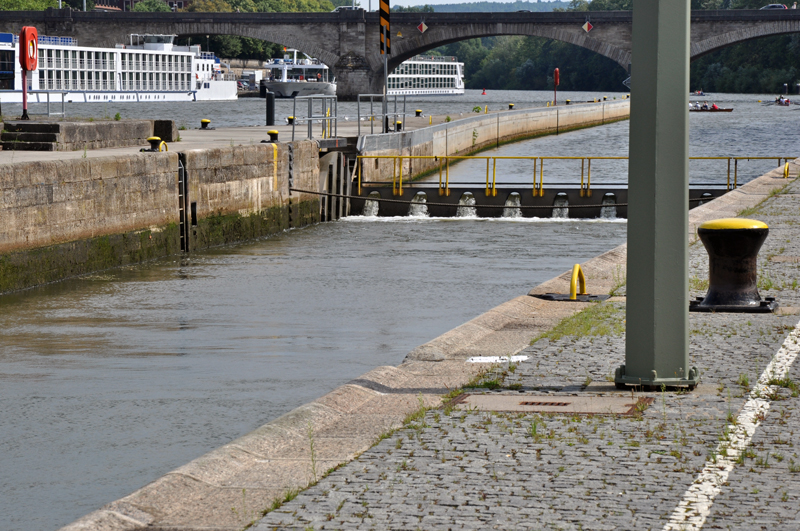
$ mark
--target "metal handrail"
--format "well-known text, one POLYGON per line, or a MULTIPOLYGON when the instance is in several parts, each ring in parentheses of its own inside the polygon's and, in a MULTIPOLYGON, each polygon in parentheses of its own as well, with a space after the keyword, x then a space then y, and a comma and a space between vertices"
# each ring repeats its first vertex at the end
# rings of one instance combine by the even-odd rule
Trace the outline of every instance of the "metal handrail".
POLYGON ((296 96, 293 100, 292 141, 295 141, 295 128, 299 121, 297 115, 297 100, 308 100, 308 106, 307 114, 303 119, 307 122, 309 139, 313 138, 313 124, 314 120, 320 120, 322 123, 322 138, 338 137, 338 100, 336 96, 320 95, 310 95, 308 96, 296 96), (314 102, 318 100, 321 104, 321 114, 317 115, 314 114, 314 102))
MULTIPOLYGON (((47 111, 46 115, 49 116, 55 115, 56 116, 65 116, 66 96, 69 92, 58 90, 27 90, 28 94, 47 94, 47 99, 46 103, 47 107, 47 111), (61 95, 61 112, 51 111, 51 106, 50 95, 53 94, 57 94, 61 95)), ((11 90, 0 90, 0 94, 9 93, 16 93, 19 91, 11 90)), ((29 113, 29 115, 35 115, 44 116, 44 113, 29 113)), ((45 103, 43 102, 36 102, 29 100, 29 104, 45 103)))
MULTIPOLYGON (((357 178, 358 195, 361 195, 363 159, 393 159, 392 183, 393 195, 402 195, 403 185, 403 159, 410 159, 434 160, 439 162, 439 195, 450 196, 449 168, 451 160, 486 160, 486 196, 493 196, 497 194, 496 172, 497 160, 533 160, 533 196, 544 196, 543 177, 544 160, 581 160, 580 196, 591 197, 591 160, 628 160, 628 156, 489 156, 455 155, 438 156, 432 155, 358 155, 357 160, 358 171, 357 178), (537 161, 539 168, 539 175, 537 183, 537 161), (490 178, 490 160, 491 162, 491 181, 490 178), (397 172, 398 160, 400 168, 397 172)), ((706 157, 689 157, 689 160, 727 160, 727 175, 726 190, 738 188, 738 161, 743 160, 777 160, 779 166, 799 157, 773 156, 728 156, 706 157), (733 183, 731 183, 731 160, 734 166, 733 183)))
POLYGON ((357 110, 358 136, 361 137, 361 108, 362 98, 365 103, 369 97, 370 111, 368 115, 363 116, 370 121, 370 134, 374 134, 374 122, 377 117, 381 122, 381 130, 383 133, 386 125, 386 119, 391 116, 393 117, 392 122, 396 125, 398 117, 402 117, 402 122, 405 123, 406 111, 406 95, 365 94, 359 94, 357 97, 357 110), (385 102, 387 111, 385 114, 382 112, 375 114, 374 109, 374 103, 380 103, 382 110, 385 102), (402 112, 398 112, 398 98, 402 97, 402 112), (388 108, 390 103, 394 103, 394 111, 389 113, 388 108))

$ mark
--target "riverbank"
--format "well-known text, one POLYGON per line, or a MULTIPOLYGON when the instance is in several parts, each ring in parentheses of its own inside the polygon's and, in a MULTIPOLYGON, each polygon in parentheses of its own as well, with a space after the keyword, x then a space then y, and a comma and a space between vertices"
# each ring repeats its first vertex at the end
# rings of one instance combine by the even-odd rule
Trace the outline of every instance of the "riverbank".
MULTIPOLYGON (((131 529, 143 525, 188 529, 204 527, 236 529, 255 519, 272 501, 316 481, 327 471, 366 451, 379 436, 402 425, 409 415, 418 410, 420 405, 439 406, 443 394, 469 382, 481 369, 474 364, 465 363, 465 358, 474 355, 507 355, 518 351, 564 318, 588 306, 580 303, 547 303, 523 295, 412 351, 401 366, 375 369, 341 388, 268 424, 252 433, 179 469, 131 495, 81 519, 66 529, 131 529)), ((721 198, 693 210, 689 216, 693 226, 705 219, 734 215, 745 208, 752 208, 763 199, 774 201, 784 196, 769 197, 770 193, 786 183, 777 172, 772 172, 721 198)), ((624 284, 619 275, 624 268, 625 250, 623 246, 584 264, 591 292, 620 291, 624 284)), ((568 282, 565 274, 534 289, 550 291, 564 291, 568 282)), ((282 509, 267 516, 263 525, 269 527, 280 521, 269 518, 286 518, 286 512, 282 509)), ((317 516, 328 519, 323 507, 312 503, 305 504, 317 516)), ((363 455, 362 459, 386 450, 386 441, 363 455)), ((348 473, 349 465, 322 482, 330 482, 348 473)), ((305 507, 300 507, 296 525, 303 526, 305 507)), ((785 262, 770 262, 769 267, 785 267, 785 262)), ((316 487, 301 496, 313 496, 320 487, 316 487)), ((330 513, 334 522, 339 510, 330 513)), ((792 174, 799 168, 792 163, 792 174)), ((431 417, 442 413, 428 412, 431 417)))

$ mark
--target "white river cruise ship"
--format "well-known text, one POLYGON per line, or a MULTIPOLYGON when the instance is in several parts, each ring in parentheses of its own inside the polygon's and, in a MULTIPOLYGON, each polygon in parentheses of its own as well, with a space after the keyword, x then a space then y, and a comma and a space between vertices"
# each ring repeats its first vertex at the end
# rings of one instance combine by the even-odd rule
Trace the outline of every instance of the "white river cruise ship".
MULTIPOLYGON (((74 38, 38 36, 38 69, 28 74, 29 102, 45 102, 48 97, 47 90, 51 102, 60 102, 62 93, 66 102, 111 102, 229 100, 237 99, 236 77, 221 72, 219 59, 212 53, 200 51, 200 45, 180 46, 174 44, 175 35, 130 35, 130 44, 119 44, 114 48, 80 47, 74 38)), ((22 102, 22 79, 18 55, 19 51, 18 36, 10 33, 0 33, 0 102, 22 102)))
POLYGON ((464 95, 464 64, 457 61, 457 57, 447 56, 428 56, 418 55, 401 63, 392 74, 388 75, 388 85, 387 90, 389 95, 464 95))

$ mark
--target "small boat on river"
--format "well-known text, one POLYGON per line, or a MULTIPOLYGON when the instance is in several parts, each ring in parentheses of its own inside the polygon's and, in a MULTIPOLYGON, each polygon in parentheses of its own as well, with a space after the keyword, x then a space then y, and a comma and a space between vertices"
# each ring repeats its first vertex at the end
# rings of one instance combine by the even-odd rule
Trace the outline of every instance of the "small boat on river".
POLYGON ((693 108, 688 110, 690 111, 688 112, 732 112, 734 108, 720 108, 714 109, 710 108, 706 109, 700 108, 693 108))

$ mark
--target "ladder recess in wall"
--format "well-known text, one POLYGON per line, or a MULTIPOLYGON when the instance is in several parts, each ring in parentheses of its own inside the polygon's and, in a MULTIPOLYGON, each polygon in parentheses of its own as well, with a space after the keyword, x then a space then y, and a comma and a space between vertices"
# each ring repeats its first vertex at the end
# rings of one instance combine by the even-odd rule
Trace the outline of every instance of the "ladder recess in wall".
POLYGON ((179 218, 180 247, 182 252, 189 252, 189 225, 187 217, 188 201, 188 182, 182 153, 179 157, 178 180, 178 196, 179 218))

